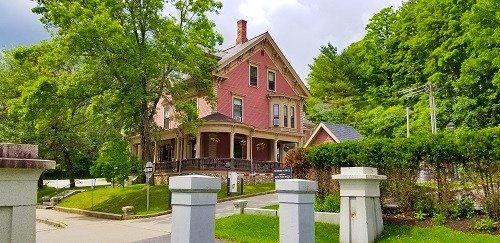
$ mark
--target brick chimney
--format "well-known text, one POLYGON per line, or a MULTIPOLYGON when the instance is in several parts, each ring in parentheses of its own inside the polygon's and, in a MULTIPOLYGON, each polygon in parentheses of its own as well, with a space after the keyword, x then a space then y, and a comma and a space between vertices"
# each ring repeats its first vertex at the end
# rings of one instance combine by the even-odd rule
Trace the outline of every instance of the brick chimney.
POLYGON ((237 30, 236 45, 244 43, 248 41, 247 36, 247 21, 246 21, 242 19, 237 22, 237 30))

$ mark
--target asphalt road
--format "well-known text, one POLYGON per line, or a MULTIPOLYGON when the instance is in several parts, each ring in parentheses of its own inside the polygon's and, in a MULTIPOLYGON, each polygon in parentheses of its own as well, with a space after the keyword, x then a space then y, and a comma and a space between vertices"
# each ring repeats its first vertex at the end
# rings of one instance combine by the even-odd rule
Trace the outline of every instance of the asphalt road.
MULTIPOLYGON (((166 215, 150 218, 131 220, 111 220, 94 218, 75 214, 65 213, 53 210, 41 209, 36 209, 36 218, 61 223, 67 226, 63 228, 55 227, 43 223, 37 222, 37 242, 45 242, 49 243, 62 242, 161 242, 170 242, 171 222, 171 215, 166 215)), ((248 207, 254 207, 256 208, 277 203, 277 194, 269 194, 243 199, 248 201, 248 207)), ((218 203, 216 206, 216 217, 224 217, 233 214, 234 207, 232 201, 218 203)))

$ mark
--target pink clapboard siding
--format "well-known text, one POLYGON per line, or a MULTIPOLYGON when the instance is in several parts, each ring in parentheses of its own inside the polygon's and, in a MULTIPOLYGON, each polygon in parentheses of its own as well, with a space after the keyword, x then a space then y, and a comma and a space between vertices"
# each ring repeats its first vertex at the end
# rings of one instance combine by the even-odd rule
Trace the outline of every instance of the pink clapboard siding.
POLYGON ((335 140, 322 128, 320 128, 320 129, 315 136, 311 141, 309 144, 312 145, 320 144, 325 143, 335 143, 335 140))
MULTIPOLYGON (((218 100, 217 107, 217 111, 232 118, 232 104, 234 95, 243 98, 243 123, 255 126, 262 129, 269 128, 269 101, 266 95, 271 94, 288 95, 286 96, 296 97, 296 94, 280 72, 273 63, 266 52, 257 51, 247 61, 243 61, 226 75, 228 78, 221 83, 217 91, 218 100), (254 65, 258 67, 258 85, 255 87, 249 85, 249 68, 250 64, 254 65), (268 91, 267 74, 268 70, 276 72, 276 91, 268 91)), ((301 114, 301 107, 297 105, 296 110, 297 114, 296 118, 297 122, 297 127, 301 127, 302 124, 299 118, 301 114)))

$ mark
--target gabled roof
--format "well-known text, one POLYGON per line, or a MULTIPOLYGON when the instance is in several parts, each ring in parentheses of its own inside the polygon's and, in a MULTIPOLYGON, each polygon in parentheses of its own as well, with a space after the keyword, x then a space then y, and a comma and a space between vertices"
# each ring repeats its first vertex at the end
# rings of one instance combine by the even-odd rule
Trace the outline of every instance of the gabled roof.
POLYGON ((338 143, 340 142, 354 140, 359 140, 363 138, 352 126, 332 123, 322 122, 321 122, 315 130, 305 145, 306 147, 313 140, 319 131, 320 129, 324 129, 330 136, 330 137, 338 143))
POLYGON ((212 114, 211 114, 201 118, 201 120, 206 121, 224 122, 237 123, 242 123, 238 121, 221 113, 217 112, 212 114))
POLYGON ((302 80, 296 72, 292 66, 281 51, 278 46, 274 40, 268 32, 265 32, 241 44, 236 45, 225 50, 219 52, 214 55, 219 58, 217 71, 221 70, 228 64, 253 47, 265 39, 269 42, 281 59, 285 64, 295 80, 298 82, 300 87, 307 97, 311 95, 309 91, 302 80))

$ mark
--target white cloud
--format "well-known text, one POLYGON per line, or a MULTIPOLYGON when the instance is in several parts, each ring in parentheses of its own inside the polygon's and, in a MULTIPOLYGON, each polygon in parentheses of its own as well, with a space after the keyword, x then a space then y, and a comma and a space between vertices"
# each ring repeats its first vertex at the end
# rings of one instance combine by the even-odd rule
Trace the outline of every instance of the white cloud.
POLYGON ((247 20, 251 22, 256 25, 266 25, 271 24, 270 20, 275 13, 284 9, 300 9, 304 10, 308 8, 296 0, 245 0, 239 4, 238 11, 239 9, 240 14, 247 18, 247 20))

